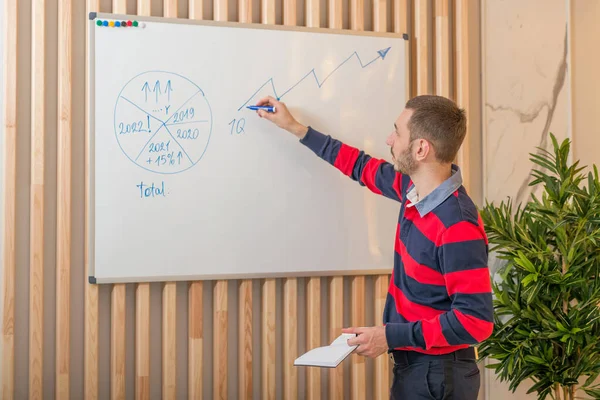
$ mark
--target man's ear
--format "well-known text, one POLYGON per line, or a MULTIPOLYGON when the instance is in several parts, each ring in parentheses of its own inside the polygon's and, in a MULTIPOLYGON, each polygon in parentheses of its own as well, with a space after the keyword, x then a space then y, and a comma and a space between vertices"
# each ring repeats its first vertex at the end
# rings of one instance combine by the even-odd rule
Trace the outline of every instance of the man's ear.
POLYGON ((417 146, 415 146, 415 158, 420 161, 426 159, 429 154, 432 153, 433 150, 430 144, 427 140, 423 139, 418 139, 417 144, 417 146))

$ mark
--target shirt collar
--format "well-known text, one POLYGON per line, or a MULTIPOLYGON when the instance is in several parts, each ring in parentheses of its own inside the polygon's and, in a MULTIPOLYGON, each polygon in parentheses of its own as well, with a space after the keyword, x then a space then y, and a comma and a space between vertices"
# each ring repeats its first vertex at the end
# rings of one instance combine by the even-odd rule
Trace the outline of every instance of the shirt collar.
POLYGON ((461 172, 458 166, 452 163, 452 172, 450 177, 443 182, 430 193, 422 199, 418 199, 415 185, 411 183, 408 189, 407 196, 409 203, 405 206, 408 207, 415 206, 421 217, 423 217, 438 206, 457 190, 462 184, 462 179, 461 172))

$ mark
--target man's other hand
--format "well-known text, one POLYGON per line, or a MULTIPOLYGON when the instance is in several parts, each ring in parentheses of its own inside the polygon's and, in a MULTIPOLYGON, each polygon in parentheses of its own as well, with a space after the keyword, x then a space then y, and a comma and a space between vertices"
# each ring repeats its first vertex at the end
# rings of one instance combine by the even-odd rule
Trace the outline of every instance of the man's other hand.
POLYGON ((343 333, 353 333, 359 335, 354 338, 348 339, 348 345, 352 346, 357 344, 356 353, 368 357, 375 358, 382 354, 388 350, 388 346, 385 331, 385 326, 378 326, 376 327, 355 327, 341 329, 343 333))

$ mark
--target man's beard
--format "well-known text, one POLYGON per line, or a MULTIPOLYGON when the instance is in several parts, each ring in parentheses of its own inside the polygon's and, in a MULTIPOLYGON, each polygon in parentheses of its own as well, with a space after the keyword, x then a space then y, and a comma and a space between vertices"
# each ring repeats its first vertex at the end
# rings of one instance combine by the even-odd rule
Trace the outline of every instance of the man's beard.
POLYGON ((408 149, 401 153, 398 158, 394 157, 393 151, 392 153, 394 164, 394 169, 399 172, 405 175, 409 175, 413 174, 416 170, 417 166, 416 160, 412 156, 412 142, 408 149))

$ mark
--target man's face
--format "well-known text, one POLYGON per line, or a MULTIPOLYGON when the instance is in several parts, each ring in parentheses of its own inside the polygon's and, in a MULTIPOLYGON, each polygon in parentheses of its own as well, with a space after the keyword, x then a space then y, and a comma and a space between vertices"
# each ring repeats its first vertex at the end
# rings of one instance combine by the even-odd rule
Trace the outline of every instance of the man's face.
POLYGON ((409 109, 404 109, 394 124, 394 129, 387 138, 386 142, 390 149, 392 157, 392 162, 396 171, 406 175, 411 175, 417 170, 417 162, 412 153, 413 147, 410 141, 410 133, 407 126, 411 116, 412 116, 413 110, 409 109))

